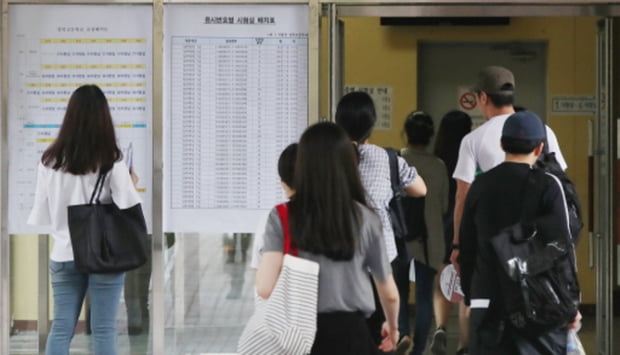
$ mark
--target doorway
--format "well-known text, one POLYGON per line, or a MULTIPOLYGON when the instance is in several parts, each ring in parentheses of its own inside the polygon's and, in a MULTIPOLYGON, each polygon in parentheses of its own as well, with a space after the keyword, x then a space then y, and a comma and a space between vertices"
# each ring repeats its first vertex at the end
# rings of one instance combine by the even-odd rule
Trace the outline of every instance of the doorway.
POLYGON ((481 68, 491 65, 504 66, 512 71, 516 79, 515 106, 519 106, 535 112, 544 120, 546 105, 546 43, 517 41, 509 42, 472 42, 422 41, 418 46, 418 108, 430 114, 438 128, 440 118, 449 111, 456 109, 466 112, 472 117, 475 127, 484 121, 476 106, 476 102, 468 99, 469 91, 473 85, 472 78, 481 68))
MULTIPOLYGON (((537 112, 556 132, 569 166, 569 176, 574 179, 584 206, 594 194, 613 196, 611 185, 598 189, 592 188, 591 182, 601 180, 604 168, 610 182, 616 178, 610 174, 616 145, 608 144, 603 151, 590 143, 597 141, 588 137, 588 130, 596 131, 600 125, 598 112, 558 112, 551 103, 555 99, 585 97, 599 99, 597 86, 597 21, 606 16, 618 16, 620 9, 617 5, 599 7, 585 3, 571 6, 463 5, 412 6, 352 6, 340 5, 330 8, 332 14, 336 13, 332 25, 343 23, 343 32, 330 27, 331 39, 327 46, 331 50, 329 78, 334 78, 329 93, 331 105, 324 110, 332 113, 337 94, 347 85, 392 87, 392 131, 375 132, 372 138, 375 144, 389 146, 402 146, 404 142, 401 134, 404 118, 411 110, 422 109, 432 114, 437 122, 443 113, 458 106, 461 87, 471 85, 478 69, 491 63, 510 67, 516 72, 518 93, 516 104, 537 112), (520 72, 504 62, 488 63, 483 53, 474 58, 475 69, 461 69, 470 76, 463 79, 458 73, 463 63, 456 61, 458 50, 443 54, 453 62, 443 67, 446 72, 437 74, 461 79, 437 90, 438 104, 422 92, 431 80, 424 64, 426 50, 431 46, 454 45, 459 43, 497 45, 486 49, 511 54, 525 61, 532 59, 532 52, 542 61, 538 74, 531 71, 520 72), (511 25, 502 28, 450 26, 385 26, 380 23, 382 18, 454 17, 456 16, 510 17, 511 25), (588 161, 608 159, 606 166, 587 172, 588 161), (533 79, 532 84, 523 84, 523 78, 533 79), (538 47, 538 51, 530 51, 530 46, 538 47), (533 93, 531 98, 524 95, 528 92, 533 93), (536 88, 543 91, 534 94, 536 88)), ((579 246, 579 268, 584 304, 589 305, 588 323, 584 330, 589 334, 588 353, 613 354, 617 352, 613 342, 619 330, 610 320, 612 312, 611 299, 615 286, 615 243, 610 242, 614 235, 601 229, 592 230, 598 214, 609 214, 613 205, 610 204, 589 215, 579 246)), ((616 123, 603 132, 609 140, 616 140, 616 123)), ((616 59, 611 65, 615 73, 619 67, 616 59)), ((610 52, 615 54, 617 46, 612 44, 610 52)), ((617 98, 610 89, 608 98, 617 98)), ((616 220, 608 218, 609 226, 616 220)))

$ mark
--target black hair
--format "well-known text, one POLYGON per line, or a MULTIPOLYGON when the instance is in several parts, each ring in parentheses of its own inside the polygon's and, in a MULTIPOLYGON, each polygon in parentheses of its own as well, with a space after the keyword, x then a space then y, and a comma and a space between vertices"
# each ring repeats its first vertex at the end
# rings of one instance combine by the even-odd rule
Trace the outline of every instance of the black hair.
POLYGON ((122 159, 122 153, 117 145, 115 132, 107 100, 104 94, 97 85, 84 85, 75 90, 69 100, 66 112, 56 140, 44 152, 41 160, 44 165, 55 170, 60 170, 77 175, 81 175, 93 172, 110 170, 115 162, 122 159))
POLYGON ((454 110, 445 114, 442 119, 439 126, 437 136, 435 142, 435 147, 434 154, 438 157, 443 160, 447 168, 449 176, 452 176, 456 166, 460 144, 464 136, 470 132, 472 127, 472 119, 467 113, 458 110, 454 110))
POLYGON ((418 145, 427 146, 430 142, 430 140, 434 133, 434 124, 431 116, 421 111, 416 111, 411 113, 405 118, 404 129, 407 139, 409 145, 418 145))
POLYGON ((502 137, 501 142, 503 150, 507 153, 521 155, 525 155, 529 154, 535 150, 543 141, 541 140, 533 140, 523 139, 508 137, 502 137))
POLYGON ((298 143, 292 143, 285 148, 280 155, 278 162, 278 171, 280 178, 288 187, 292 188, 294 180, 294 173, 297 151, 298 143))
POLYGON ((308 127, 301 137, 298 148, 294 182, 295 194, 289 203, 289 218, 292 243, 298 248, 316 254, 321 254, 333 260, 350 260, 354 256, 358 238, 354 226, 362 222, 358 203, 365 205, 364 190, 360 179, 353 145, 342 128, 331 122, 322 122, 308 127))
POLYGON ((374 104, 372 98, 366 92, 350 92, 341 98, 337 106, 335 122, 345 130, 351 140, 361 144, 370 137, 373 128, 376 122, 376 113, 374 104))
POLYGON ((499 108, 506 106, 508 106, 513 105, 514 101, 514 95, 512 94, 491 94, 487 93, 487 96, 493 105, 494 107, 499 108))

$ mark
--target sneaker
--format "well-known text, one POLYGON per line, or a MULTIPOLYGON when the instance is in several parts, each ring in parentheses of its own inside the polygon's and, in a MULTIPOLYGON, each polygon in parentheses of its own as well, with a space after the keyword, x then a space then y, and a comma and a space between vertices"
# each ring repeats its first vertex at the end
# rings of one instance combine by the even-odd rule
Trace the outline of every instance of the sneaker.
POLYGON ((431 353, 434 355, 446 355, 447 351, 447 337, 446 330, 442 327, 435 330, 430 347, 431 353))
POLYGON ((396 355, 408 355, 411 350, 413 343, 411 337, 405 335, 399 341, 393 354, 396 355))
POLYGON ((458 350, 457 349, 456 355, 468 355, 469 353, 468 348, 462 348, 458 350))

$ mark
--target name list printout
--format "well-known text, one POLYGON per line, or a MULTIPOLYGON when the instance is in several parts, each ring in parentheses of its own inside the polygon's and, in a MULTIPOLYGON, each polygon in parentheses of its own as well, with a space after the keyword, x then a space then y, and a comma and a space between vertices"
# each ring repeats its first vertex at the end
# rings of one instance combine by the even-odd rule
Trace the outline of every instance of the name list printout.
POLYGON ((303 5, 168 5, 165 12, 167 75, 165 88, 170 89, 167 96, 168 158, 165 170, 167 174, 164 227, 166 231, 185 232, 255 232, 258 221, 275 205, 286 200, 277 171, 277 161, 280 153, 289 143, 296 142, 307 125, 307 97, 308 9, 303 5))
POLYGON ((9 157, 9 233, 48 233, 49 229, 25 225, 33 203, 37 176, 37 166, 45 149, 55 140, 62 122, 69 98, 75 89, 84 84, 96 84, 102 89, 108 100, 119 146, 123 151, 125 161, 131 163, 139 179, 138 185, 147 224, 151 228, 152 115, 152 9, 148 6, 116 5, 19 5, 9 6, 10 27, 9 34, 9 157))

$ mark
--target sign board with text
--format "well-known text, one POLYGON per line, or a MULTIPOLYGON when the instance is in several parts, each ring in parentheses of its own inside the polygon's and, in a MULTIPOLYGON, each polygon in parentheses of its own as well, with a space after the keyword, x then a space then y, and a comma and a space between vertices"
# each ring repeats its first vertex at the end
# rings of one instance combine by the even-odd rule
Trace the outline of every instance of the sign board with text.
POLYGON ((597 101, 595 96, 554 96, 552 99, 551 113, 558 115, 577 115, 581 114, 588 115, 596 113, 597 109, 597 101))

